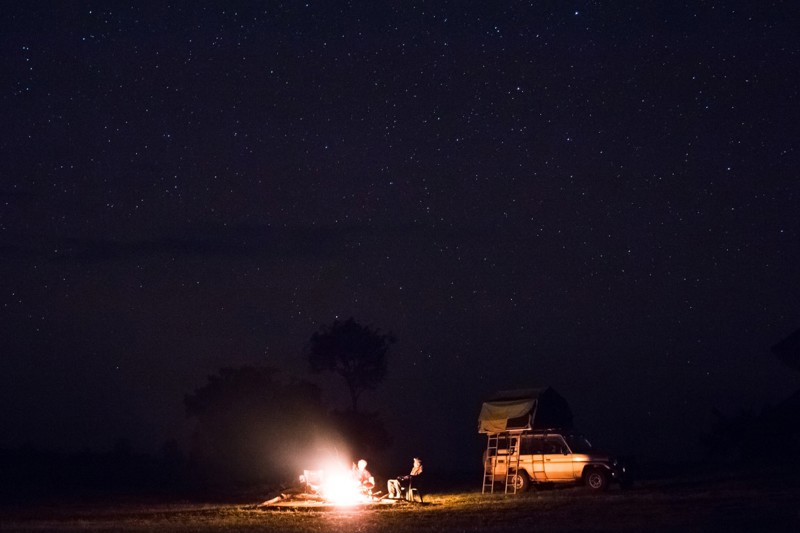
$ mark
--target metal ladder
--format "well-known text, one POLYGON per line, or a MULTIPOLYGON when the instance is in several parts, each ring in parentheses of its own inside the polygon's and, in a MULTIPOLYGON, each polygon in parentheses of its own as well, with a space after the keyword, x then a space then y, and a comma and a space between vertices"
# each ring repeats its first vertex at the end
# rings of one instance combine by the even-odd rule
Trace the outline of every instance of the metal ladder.
POLYGON ((507 434, 508 454, 506 458, 505 494, 516 494, 517 490, 517 485, 515 482, 516 476, 518 475, 520 460, 521 434, 517 433, 515 434, 507 434))
POLYGON ((497 454, 499 434, 495 433, 489 433, 487 436, 487 445, 484 462, 484 469, 482 490, 482 494, 494 492, 494 475, 496 470, 497 460, 497 454))
POLYGON ((494 482, 497 471, 498 461, 499 441, 504 438, 506 445, 506 452, 503 456, 505 460, 504 494, 516 494, 517 490, 517 485, 514 481, 519 470, 520 459, 521 433, 496 433, 487 435, 487 445, 484 466, 482 493, 494 493, 494 482))

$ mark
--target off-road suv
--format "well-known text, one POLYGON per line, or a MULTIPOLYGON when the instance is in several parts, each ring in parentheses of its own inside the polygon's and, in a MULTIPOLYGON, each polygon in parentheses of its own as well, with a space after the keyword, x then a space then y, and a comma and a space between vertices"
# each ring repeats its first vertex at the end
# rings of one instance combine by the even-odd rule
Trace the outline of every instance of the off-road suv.
POLYGON ((485 468, 495 483, 506 483, 507 478, 517 492, 527 490, 531 484, 556 483, 583 483, 590 488, 598 491, 607 489, 611 482, 619 483, 625 489, 633 482, 629 471, 623 463, 605 453, 596 451, 587 439, 580 434, 557 430, 537 431, 527 430, 507 434, 498 438, 496 449, 490 448, 485 454, 485 468))

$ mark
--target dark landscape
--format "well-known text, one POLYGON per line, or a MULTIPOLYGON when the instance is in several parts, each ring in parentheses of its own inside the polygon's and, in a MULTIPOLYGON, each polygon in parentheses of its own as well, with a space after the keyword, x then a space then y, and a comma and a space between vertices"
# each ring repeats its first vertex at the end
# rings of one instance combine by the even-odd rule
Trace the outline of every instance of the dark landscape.
POLYGON ((601 494, 591 493, 584 487, 544 488, 518 495, 485 494, 460 482, 442 481, 435 491, 425 495, 425 504, 401 502, 393 506, 307 509, 302 506, 273 510, 256 509, 259 495, 242 495, 222 501, 173 500, 169 498, 127 498, 74 500, 68 495, 37 504, 2 507, 1 531, 164 531, 168 532, 213 531, 275 531, 303 533, 318 531, 364 532, 393 531, 403 532, 428 531, 456 532, 483 531, 796 531, 800 524, 800 511, 797 505, 800 483, 786 472, 768 468, 705 472, 690 471, 641 481, 631 490, 613 489, 601 494))

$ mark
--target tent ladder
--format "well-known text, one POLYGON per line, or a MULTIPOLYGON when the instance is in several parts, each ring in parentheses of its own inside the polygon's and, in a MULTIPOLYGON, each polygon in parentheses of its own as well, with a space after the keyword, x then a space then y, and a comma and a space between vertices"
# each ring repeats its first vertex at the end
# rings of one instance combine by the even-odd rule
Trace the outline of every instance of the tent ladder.
POLYGON ((518 474, 520 461, 521 435, 520 433, 508 435, 506 440, 508 448, 507 449, 506 466, 505 485, 504 489, 506 494, 516 494, 517 490, 517 485, 515 481, 518 474))
POLYGON ((499 434, 497 433, 487 433, 487 446, 484 458, 484 467, 482 493, 494 493, 494 479, 497 468, 497 458, 499 434))

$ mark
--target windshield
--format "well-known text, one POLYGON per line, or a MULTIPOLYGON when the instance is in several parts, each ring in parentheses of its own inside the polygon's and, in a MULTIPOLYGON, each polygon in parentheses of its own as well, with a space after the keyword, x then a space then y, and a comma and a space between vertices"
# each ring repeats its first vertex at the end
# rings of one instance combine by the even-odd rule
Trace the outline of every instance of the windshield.
POLYGON ((590 453, 593 449, 592 444, 582 435, 564 435, 565 438, 569 446, 573 453, 590 453))

